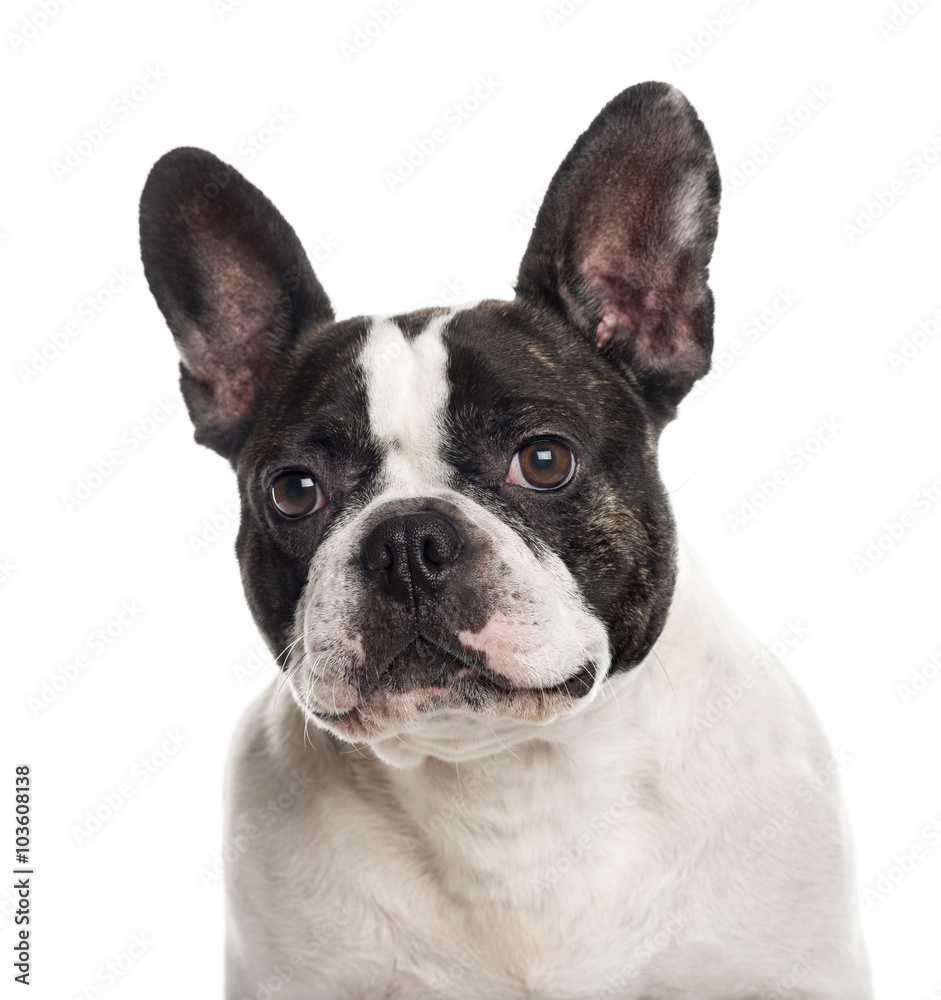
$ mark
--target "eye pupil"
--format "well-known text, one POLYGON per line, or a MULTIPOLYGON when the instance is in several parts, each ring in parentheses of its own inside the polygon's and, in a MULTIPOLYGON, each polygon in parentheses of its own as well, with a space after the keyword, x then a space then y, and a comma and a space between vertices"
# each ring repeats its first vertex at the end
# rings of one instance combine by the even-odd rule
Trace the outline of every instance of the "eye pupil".
POLYGON ((554 456, 551 450, 545 449, 535 451, 534 456, 534 465, 540 469, 546 469, 550 468, 554 460, 554 456))
POLYGON ((306 479, 299 476, 290 476, 286 484, 286 494, 292 498, 299 498, 303 495, 305 487, 313 485, 310 479, 306 479))
POLYGON ((297 472, 288 472, 277 477, 271 487, 271 500, 277 511, 287 518, 299 518, 311 513, 323 505, 323 497, 315 479, 307 473, 297 472))

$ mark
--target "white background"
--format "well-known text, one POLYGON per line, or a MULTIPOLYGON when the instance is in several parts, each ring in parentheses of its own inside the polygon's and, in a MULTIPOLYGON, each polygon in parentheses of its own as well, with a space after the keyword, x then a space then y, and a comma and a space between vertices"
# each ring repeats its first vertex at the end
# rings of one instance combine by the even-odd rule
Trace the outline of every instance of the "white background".
MULTIPOLYGON (((740 617, 768 644, 795 638, 783 656, 811 696, 836 747, 851 759, 842 774, 855 828, 863 915, 880 998, 941 997, 941 853, 923 833, 940 816, 941 682, 928 657, 941 651, 938 569, 941 535, 941 347, 936 334, 894 368, 890 356, 940 309, 941 128, 938 5, 910 1, 891 27, 892 3, 776 0, 678 3, 406 2, 377 35, 356 35, 384 4, 182 0, 151 4, 75 0, 57 9, 16 1, 2 13, 3 195, 0 213, 3 332, 0 401, 4 439, 0 605, 4 626, 2 782, 11 805, 13 764, 31 763, 34 787, 34 996, 132 998, 221 995, 223 928, 221 883, 205 876, 221 844, 221 782, 226 745, 242 706, 274 675, 244 604, 233 550, 235 481, 223 459, 195 445, 176 385, 176 353, 137 264, 137 200, 150 165, 170 147, 197 144, 236 164, 277 203, 310 251, 336 244, 316 269, 340 316, 418 308, 458 287, 458 299, 508 296, 528 234, 526 219, 570 145, 610 97, 642 79, 666 79, 683 88, 709 129, 724 176, 724 201, 712 273, 720 376, 687 401, 662 440, 662 465, 682 531, 740 617), (405 182, 391 190, 385 175, 484 78, 497 87, 405 182), (728 516, 780 469, 788 482, 737 528, 728 516), (76 508, 63 500, 116 449, 122 464, 76 508), (101 652, 88 639, 117 618, 125 601, 142 610, 101 652), (55 168, 107 116, 113 127, 66 173, 55 168), (79 829, 124 783, 132 792, 90 837, 79 829), (125 955, 138 934, 148 947, 111 986, 102 970, 125 955), (868 566, 858 561, 893 521, 899 525, 868 566), (63 673, 83 651, 90 660, 70 684, 63 673), (193 551, 213 518, 222 525, 217 539, 193 551), (262 131, 277 113, 291 119, 279 135, 262 131), (893 205, 865 208, 897 181, 893 205), (162 424, 144 422, 164 400, 172 413, 162 424), (770 138, 778 143, 762 164, 750 153, 770 138), (826 442, 812 440, 827 419, 839 426, 826 442), (767 309, 763 331, 745 326, 767 309), (163 758, 168 732, 181 744, 163 758), (246 140, 274 138, 257 153, 246 140), (798 469, 797 446, 814 455, 798 469)), ((12 979, 9 875, 1 878, 3 980, 12 979)), ((0 828, 0 859, 12 870, 12 806, 0 828)))

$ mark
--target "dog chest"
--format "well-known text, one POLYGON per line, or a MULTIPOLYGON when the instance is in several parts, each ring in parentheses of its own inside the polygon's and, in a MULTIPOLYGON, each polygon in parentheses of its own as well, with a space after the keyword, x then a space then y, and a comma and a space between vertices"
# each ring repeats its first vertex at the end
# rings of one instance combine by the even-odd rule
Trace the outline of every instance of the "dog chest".
POLYGON ((351 996, 559 997, 592 996, 616 980, 639 988, 677 943, 687 924, 680 911, 683 888, 668 872, 673 863, 657 845, 662 822, 620 763, 573 756, 537 742, 514 752, 457 765, 434 760, 412 770, 391 771, 377 761, 338 751, 336 743, 312 733, 313 748, 298 739, 278 748, 290 727, 283 718, 242 732, 230 776, 230 842, 253 821, 264 833, 226 869, 232 950, 239 955, 232 981, 254 983, 268 969, 296 961, 295 982, 350 984, 351 996), (289 804, 275 813, 270 802, 289 804))

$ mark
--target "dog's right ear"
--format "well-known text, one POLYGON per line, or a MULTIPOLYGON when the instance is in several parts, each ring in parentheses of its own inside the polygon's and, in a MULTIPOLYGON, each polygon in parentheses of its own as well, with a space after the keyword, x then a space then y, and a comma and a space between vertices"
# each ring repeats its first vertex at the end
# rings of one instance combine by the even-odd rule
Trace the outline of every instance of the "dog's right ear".
POLYGON ((150 171, 140 202, 140 237, 143 268, 152 292, 181 352, 181 389, 196 430, 196 440, 234 461, 250 429, 260 393, 276 369, 282 356, 304 328, 334 319, 331 306, 294 231, 270 201, 234 169, 206 151, 182 147, 165 154, 150 171))

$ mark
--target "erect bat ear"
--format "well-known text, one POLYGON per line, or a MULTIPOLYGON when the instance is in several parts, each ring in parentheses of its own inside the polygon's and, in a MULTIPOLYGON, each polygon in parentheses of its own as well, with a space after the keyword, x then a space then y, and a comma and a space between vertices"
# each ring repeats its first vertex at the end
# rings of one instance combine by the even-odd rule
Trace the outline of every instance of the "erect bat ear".
POLYGON ((164 155, 151 170, 140 201, 140 238, 144 273, 181 353, 181 388, 196 430, 196 438, 233 462, 250 429, 260 394, 278 366, 279 360, 304 327, 334 319, 331 306, 294 231, 270 201, 243 176, 208 152, 193 148, 178 148, 164 155))
POLYGON ((707 284, 708 266, 716 236, 720 188, 719 174, 709 137, 691 105, 679 91, 664 83, 644 83, 625 90, 604 108, 568 154, 550 184, 520 268, 516 295, 557 311, 612 360, 628 368, 637 379, 651 408, 664 420, 674 416, 676 405, 709 367, 713 341, 713 299, 707 284))

